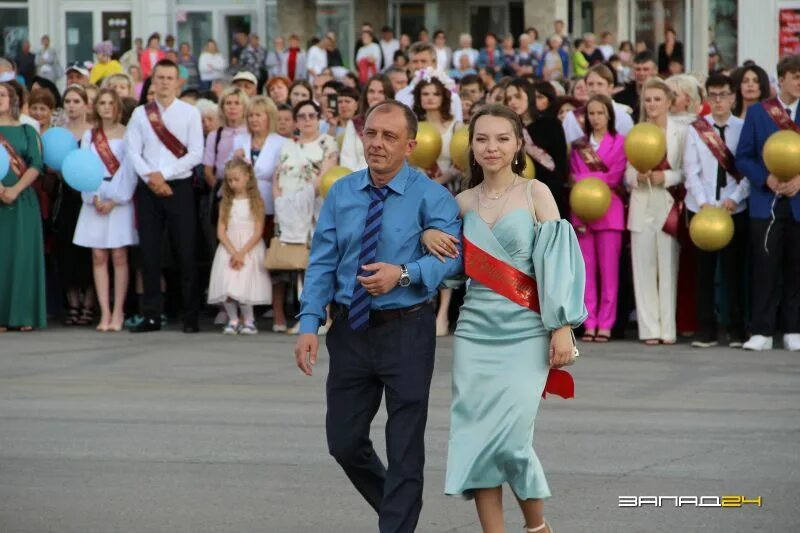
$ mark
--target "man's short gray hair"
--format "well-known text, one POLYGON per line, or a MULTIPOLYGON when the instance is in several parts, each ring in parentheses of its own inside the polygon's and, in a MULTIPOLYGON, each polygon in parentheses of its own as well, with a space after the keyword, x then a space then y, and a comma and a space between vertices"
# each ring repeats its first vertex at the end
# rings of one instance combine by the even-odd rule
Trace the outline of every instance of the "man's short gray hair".
POLYGON ((428 51, 432 56, 434 63, 438 62, 437 61, 437 56, 435 47, 431 43, 421 42, 414 42, 409 48, 409 53, 408 51, 409 58, 420 53, 428 51))
POLYGON ((369 117, 370 115, 376 112, 381 113, 389 112, 393 109, 400 109, 403 113, 406 121, 408 134, 410 139, 415 139, 417 134, 418 126, 418 120, 412 109, 397 100, 389 99, 374 105, 365 113, 365 122, 369 117))

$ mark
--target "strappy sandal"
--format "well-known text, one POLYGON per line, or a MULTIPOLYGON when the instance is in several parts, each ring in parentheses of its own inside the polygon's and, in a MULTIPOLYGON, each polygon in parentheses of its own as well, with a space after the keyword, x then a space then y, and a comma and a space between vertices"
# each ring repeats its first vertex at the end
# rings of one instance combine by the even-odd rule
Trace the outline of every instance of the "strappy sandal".
POLYGON ((76 325, 84 326, 92 324, 94 321, 94 314, 91 308, 87 307, 83 307, 80 312, 80 316, 78 318, 75 322, 76 325))
POLYGON ((607 343, 609 342, 611 338, 609 334, 601 334, 599 333, 595 335, 595 337, 594 341, 600 343, 607 343))
POLYGON ((593 342, 595 341, 597 336, 596 334, 596 330, 595 329, 595 334, 590 334, 588 329, 581 337, 581 341, 584 342, 593 342))
POLYGON ((66 326, 72 326, 77 325, 80 317, 80 308, 71 306, 67 310, 67 316, 64 318, 63 323, 66 326))
POLYGON ((533 528, 529 528, 523 525, 523 532, 532 533, 537 533, 543 531, 547 528, 548 533, 555 533, 553 529, 545 519, 542 524, 538 526, 533 528))
POLYGON ((658 339, 647 339, 642 341, 645 345, 650 346, 657 346, 662 342, 658 339))

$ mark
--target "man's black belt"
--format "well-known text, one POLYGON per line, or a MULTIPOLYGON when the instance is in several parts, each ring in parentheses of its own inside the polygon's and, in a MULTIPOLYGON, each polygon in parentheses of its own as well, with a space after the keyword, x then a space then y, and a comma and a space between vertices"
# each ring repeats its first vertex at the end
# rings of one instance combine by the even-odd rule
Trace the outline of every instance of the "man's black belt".
MULTIPOLYGON (((408 315, 412 315, 432 305, 432 301, 428 301, 412 306, 403 308, 380 310, 371 310, 369 316, 369 326, 379 326, 408 315)), ((337 302, 333 302, 331 307, 332 317, 334 320, 339 318, 346 319, 349 313, 349 308, 337 302)))

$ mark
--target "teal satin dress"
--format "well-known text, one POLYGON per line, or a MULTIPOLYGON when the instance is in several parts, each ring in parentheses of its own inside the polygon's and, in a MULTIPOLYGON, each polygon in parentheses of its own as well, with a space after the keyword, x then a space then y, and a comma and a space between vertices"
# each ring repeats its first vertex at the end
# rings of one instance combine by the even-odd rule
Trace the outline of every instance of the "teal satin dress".
POLYGON ((455 332, 453 372, 453 393, 445 491, 449 495, 471 498, 473 489, 498 487, 507 482, 518 497, 524 499, 550 497, 550 492, 542 467, 533 447, 534 423, 549 370, 550 332, 565 325, 578 326, 588 317, 584 302, 585 269, 582 256, 572 227, 567 220, 536 222, 528 209, 520 208, 509 212, 491 228, 472 210, 464 216, 464 236, 490 255, 536 278, 539 292, 541 314, 519 305, 474 280, 470 280, 455 332))

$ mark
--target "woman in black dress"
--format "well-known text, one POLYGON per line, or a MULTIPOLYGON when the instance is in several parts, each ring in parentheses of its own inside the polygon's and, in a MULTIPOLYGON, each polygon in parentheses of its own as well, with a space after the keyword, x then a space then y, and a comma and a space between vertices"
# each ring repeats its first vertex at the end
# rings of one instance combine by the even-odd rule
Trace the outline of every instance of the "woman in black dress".
POLYGON ((531 156, 535 167, 535 178, 547 185, 556 201, 562 218, 568 218, 567 192, 568 163, 567 156, 567 145, 562 124, 558 119, 550 115, 541 113, 536 106, 536 88, 526 80, 518 78, 509 82, 505 94, 505 104, 520 116, 526 130, 525 141, 527 154, 531 156))

